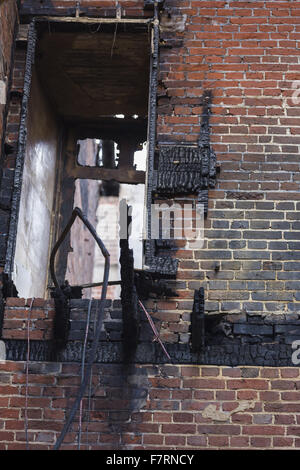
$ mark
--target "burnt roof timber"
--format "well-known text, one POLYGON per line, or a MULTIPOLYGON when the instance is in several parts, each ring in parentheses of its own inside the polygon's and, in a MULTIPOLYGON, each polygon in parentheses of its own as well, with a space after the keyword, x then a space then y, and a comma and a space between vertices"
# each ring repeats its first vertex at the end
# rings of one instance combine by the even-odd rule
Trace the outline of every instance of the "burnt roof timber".
POLYGON ((92 24, 104 24, 102 23, 111 24, 117 24, 115 23, 122 24, 149 24, 154 20, 151 18, 104 18, 80 17, 58 16, 42 16, 36 19, 39 21, 62 22, 68 23, 67 22, 73 23, 92 24))
MULTIPOLYGON (((33 17, 48 15, 81 17, 86 16, 99 18, 100 15, 107 17, 116 17, 117 13, 117 9, 112 7, 108 7, 104 5, 100 7, 92 4, 77 5, 75 1, 72 6, 69 2, 62 2, 58 5, 53 4, 53 0, 43 0, 43 2, 39 2, 36 0, 23 0, 22 4, 19 7, 19 12, 22 22, 30 22, 33 17)), ((150 0, 145 0, 144 13, 142 9, 138 17, 145 14, 145 17, 150 17, 153 11, 154 1, 150 0)), ((136 17, 137 13, 134 11, 132 16, 136 17)), ((159 5, 160 3, 165 0, 158 0, 159 5)), ((130 14, 130 10, 126 14, 130 14)))
POLYGON ((130 184, 141 184, 145 183, 145 172, 139 170, 120 168, 122 169, 111 169, 99 167, 94 167, 75 165, 71 167, 68 167, 67 172, 68 176, 75 178, 84 179, 92 179, 96 180, 109 181, 113 180, 117 181, 121 183, 130 184))

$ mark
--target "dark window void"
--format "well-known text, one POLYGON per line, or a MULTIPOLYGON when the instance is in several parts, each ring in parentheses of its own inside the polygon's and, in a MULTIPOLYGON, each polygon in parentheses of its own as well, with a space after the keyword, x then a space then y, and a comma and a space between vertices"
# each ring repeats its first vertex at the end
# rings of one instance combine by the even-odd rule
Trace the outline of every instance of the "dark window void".
MULTIPOLYGON (((146 152, 141 150, 147 137, 150 43, 148 26, 141 24, 111 24, 85 25, 37 21, 38 37, 35 62, 33 69, 27 123, 28 132, 18 226, 13 278, 20 296, 27 297, 48 297, 51 283, 48 272, 51 248, 67 222, 74 206, 79 206, 92 223, 96 224, 102 238, 100 219, 105 225, 105 214, 100 214, 106 200, 113 198, 115 202, 128 195, 129 205, 139 193, 138 205, 143 208, 146 164, 146 152)), ((85 230, 78 221, 63 244, 56 258, 56 275, 61 284, 68 278, 70 284, 94 283, 103 275, 95 267, 99 265, 94 249, 86 238, 85 230), (78 277, 78 259, 83 267, 78 277)), ((111 275, 119 278, 118 265, 111 275)), ((142 217, 138 223, 142 227, 142 217)))

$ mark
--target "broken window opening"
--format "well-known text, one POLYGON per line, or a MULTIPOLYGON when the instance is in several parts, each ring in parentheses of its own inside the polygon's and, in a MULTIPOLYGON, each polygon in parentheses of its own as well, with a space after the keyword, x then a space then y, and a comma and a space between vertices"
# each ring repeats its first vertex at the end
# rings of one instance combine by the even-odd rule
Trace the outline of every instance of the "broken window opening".
MULTIPOLYGON (((99 197, 121 197, 127 185, 135 189, 131 192, 139 196, 139 200, 144 202, 144 189, 146 168, 145 155, 143 159, 143 168, 136 160, 135 153, 147 139, 148 121, 148 104, 151 44, 148 24, 138 23, 120 24, 115 35, 115 24, 103 23, 97 32, 92 34, 85 24, 54 22, 38 19, 36 23, 37 39, 30 91, 26 125, 28 133, 24 161, 24 170, 20 200, 20 211, 16 210, 17 220, 17 235, 16 248, 12 257, 14 266, 12 278, 21 297, 49 297, 49 279, 48 269, 51 247, 64 227, 79 195, 81 199, 79 206, 86 213, 99 197), (107 146, 114 141, 115 158, 114 165, 109 165, 103 155, 103 147, 107 146), (77 144, 91 147, 88 153, 93 159, 87 162, 85 154, 78 157, 77 144), (89 192, 93 194, 93 204, 89 192)), ((66 279, 70 238, 64 241, 56 261, 58 278, 61 283, 66 279)))
MULTIPOLYGON (((77 179, 75 182, 74 207, 80 207, 94 226, 110 254, 110 271, 108 291, 108 297, 115 299, 120 298, 120 284, 116 283, 120 280, 120 229, 119 225, 121 200, 125 199, 132 208, 132 220, 130 242, 130 246, 133 250, 134 256, 134 268, 140 270, 143 266, 143 235, 142 231, 143 225, 145 188, 144 184, 133 185, 119 183, 115 181, 98 181, 86 179, 77 179)), ((96 284, 103 278, 104 266, 103 258, 96 245, 94 240, 79 220, 72 225, 70 237, 70 249, 67 262, 66 279, 70 285, 91 286, 82 288, 83 298, 100 298, 102 287, 96 284)), ((140 170, 145 168, 146 145, 143 150, 135 152, 134 163, 140 170)), ((81 141, 81 149, 84 149, 85 141, 81 141)), ((109 150, 116 147, 113 142, 109 150)), ((96 145, 101 144, 96 139, 96 145)), ((91 147, 90 142, 86 143, 91 147)))

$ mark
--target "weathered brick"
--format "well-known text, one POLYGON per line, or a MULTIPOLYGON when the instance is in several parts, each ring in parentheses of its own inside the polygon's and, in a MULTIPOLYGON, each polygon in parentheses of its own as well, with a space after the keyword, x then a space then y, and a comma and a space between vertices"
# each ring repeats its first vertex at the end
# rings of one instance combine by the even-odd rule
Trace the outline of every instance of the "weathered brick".
POLYGON ((235 389, 233 390, 242 389, 265 390, 268 390, 268 383, 266 380, 258 379, 242 379, 240 380, 229 380, 227 381, 227 385, 228 389, 235 389))
POLYGON ((247 230, 243 232, 243 238, 250 239, 281 239, 282 237, 282 233, 278 231, 262 231, 258 230, 252 231, 247 231, 247 230))

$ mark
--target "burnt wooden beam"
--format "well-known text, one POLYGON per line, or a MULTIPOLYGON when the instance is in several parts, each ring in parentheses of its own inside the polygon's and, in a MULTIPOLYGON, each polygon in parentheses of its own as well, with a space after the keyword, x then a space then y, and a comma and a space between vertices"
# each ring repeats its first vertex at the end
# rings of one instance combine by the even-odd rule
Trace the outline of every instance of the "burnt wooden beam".
POLYGON ((75 178, 108 181, 114 180, 120 183, 133 184, 145 184, 145 171, 138 171, 131 169, 124 169, 126 168, 118 169, 113 169, 98 167, 92 167, 75 165, 67 170, 68 176, 75 178))
POLYGON ((129 18, 95 18, 85 17, 51 16, 40 16, 39 20, 54 22, 74 23, 89 24, 147 24, 151 23, 152 19, 136 18, 137 19, 129 18))
POLYGON ((203 352, 205 345, 205 309, 204 292, 204 288, 201 287, 199 290, 195 290, 194 295, 194 300, 192 313, 191 320, 191 348, 192 352, 203 352))
MULTIPOLYGON (((120 211, 122 210, 121 205, 126 212, 126 222, 127 238, 121 238, 119 243, 120 245, 120 256, 121 292, 121 300, 123 324, 123 342, 124 362, 127 363, 131 361, 137 347, 138 343, 140 328, 140 314, 138 304, 138 299, 137 290, 135 285, 134 262, 133 250, 129 248, 129 234, 132 218, 130 214, 129 216, 130 208, 123 199, 120 204, 120 211)), ((122 221, 120 218, 120 231, 125 230, 122 226, 122 221)))
POLYGON ((160 6, 162 6, 164 2, 164 0, 144 0, 144 8, 146 9, 150 9, 154 7, 155 5, 160 6))
POLYGON ((204 92, 202 99, 203 107, 201 122, 201 128, 197 146, 191 145, 173 144, 159 145, 159 154, 158 169, 154 176, 153 190, 160 195, 166 195, 173 196, 177 194, 188 194, 197 193, 199 203, 204 205, 204 213, 207 214, 208 206, 208 190, 215 187, 217 170, 216 157, 215 153, 210 143, 210 126, 209 119, 211 114, 212 92, 208 90, 204 92))
POLYGON ((6 252, 5 273, 11 277, 13 270, 13 264, 16 246, 17 230, 22 184, 23 170, 27 137, 27 125, 28 107, 30 94, 32 74, 32 68, 34 63, 37 37, 35 23, 33 20, 28 29, 28 39, 25 68, 23 92, 22 99, 21 114, 18 139, 18 147, 15 167, 12 199, 11 206, 11 213, 9 231, 6 252))
MULTIPOLYGON (((79 14, 82 15, 88 15, 95 16, 99 15, 100 8, 92 5, 83 6, 81 5, 77 6, 76 1, 71 5, 63 5, 63 2, 59 7, 54 5, 52 0, 43 0, 43 2, 37 2, 37 0, 24 0, 21 4, 20 9, 20 13, 22 16, 31 15, 60 15, 58 16, 66 15, 75 16, 79 14)), ((165 0, 144 0, 144 9, 151 9, 156 5, 162 6, 165 0)), ((108 8, 102 7, 101 10, 105 10, 106 14, 114 16, 116 15, 116 8, 108 8)))
POLYGON ((57 15, 61 16, 72 15, 76 15, 76 2, 72 5, 68 4, 67 6, 63 5, 63 6, 59 8, 54 6, 52 0, 43 0, 42 3, 35 0, 25 0, 21 3, 20 10, 20 17, 35 15, 57 15))

